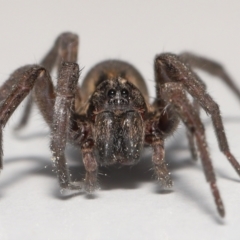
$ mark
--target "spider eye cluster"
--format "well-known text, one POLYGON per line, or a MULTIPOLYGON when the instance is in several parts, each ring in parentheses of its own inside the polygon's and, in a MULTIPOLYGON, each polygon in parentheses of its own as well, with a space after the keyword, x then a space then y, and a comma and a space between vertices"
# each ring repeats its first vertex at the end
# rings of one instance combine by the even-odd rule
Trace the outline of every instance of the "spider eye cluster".
MULTIPOLYGON (((110 98, 114 98, 116 95, 116 90, 112 89, 111 88, 108 92, 108 97, 110 98)), ((125 98, 127 98, 129 94, 128 90, 126 89, 122 89, 121 92, 121 96, 125 98)))
POLYGON ((120 106, 124 105, 128 105, 129 103, 129 98, 128 100, 129 93, 127 89, 125 88, 121 89, 117 90, 119 89, 116 90, 112 88, 113 89, 108 90, 107 95, 109 99, 108 102, 109 105, 120 106))

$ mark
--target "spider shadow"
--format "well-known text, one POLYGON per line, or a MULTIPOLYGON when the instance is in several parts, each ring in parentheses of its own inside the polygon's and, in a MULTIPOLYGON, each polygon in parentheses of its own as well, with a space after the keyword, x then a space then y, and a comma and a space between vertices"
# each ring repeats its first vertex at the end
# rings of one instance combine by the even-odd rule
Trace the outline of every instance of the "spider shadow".
MULTIPOLYGON (((172 178, 177 189, 177 194, 180 194, 187 198, 198 206, 208 215, 213 216, 216 222, 223 224, 222 218, 220 219, 215 210, 214 205, 212 205, 205 200, 206 196, 200 192, 198 190, 195 186, 189 186, 179 174, 175 174, 178 170, 190 168, 190 170, 194 169, 202 172, 201 163, 191 160, 189 150, 187 145, 187 141, 181 141, 185 135, 185 130, 180 133, 178 133, 166 147, 166 160, 169 164, 169 169, 172 174, 172 178), (175 155, 181 155, 180 159, 175 155)), ((135 189, 141 187, 141 184, 148 182, 152 182, 154 187, 149 190, 154 194, 158 194, 163 195, 175 192, 172 189, 168 190, 162 189, 158 183, 154 183, 154 177, 152 168, 151 157, 152 154, 151 149, 146 149, 139 163, 131 167, 127 166, 122 167, 120 166, 100 167, 99 172, 99 181, 102 190, 109 191, 117 189, 135 189)), ((71 168, 72 175, 77 182, 84 177, 82 174, 82 178, 79 178, 79 172, 84 173, 84 167, 78 167, 71 168)), ((69 153, 73 159, 79 159, 71 149, 69 153)), ((85 195, 89 199, 94 199, 99 196, 95 195, 85 195)), ((56 197, 63 199, 68 199, 60 196, 58 191, 56 197)), ((207 184, 203 179, 202 184, 207 184)), ((209 193, 209 199, 211 199, 211 195, 209 193)))
POLYGON ((22 156, 24 157, 20 157, 6 158, 4 161, 4 166, 7 167, 10 163, 10 165, 20 161, 25 162, 34 162, 36 163, 35 166, 28 169, 23 170, 25 171, 20 171, 16 173, 6 180, 2 181, 0 181, 0 189, 3 189, 8 187, 14 184, 15 183, 25 179, 26 178, 30 177, 32 175, 40 175, 53 176, 52 170, 48 167, 51 163, 47 158, 32 156, 22 156))
MULTIPOLYGON (((193 161, 191 161, 187 144, 187 141, 182 141, 183 137, 185 140, 185 132, 181 131, 180 133, 176 133, 169 144, 166 147, 166 160, 169 164, 169 169, 172 174, 173 181, 175 182, 178 189, 178 193, 183 195, 195 202, 209 215, 214 216, 217 222, 222 223, 216 215, 215 209, 211 204, 205 203, 205 197, 193 187, 188 187, 180 177, 175 172, 180 169, 193 168, 202 171, 200 164, 193 161), (183 153, 184 157, 180 159, 175 155, 180 153, 183 153)), ((153 174, 151 160, 151 150, 147 148, 141 160, 137 165, 130 167, 118 167, 120 166, 102 167, 99 170, 99 181, 103 190, 126 189, 132 189, 139 188, 142 183, 147 182, 153 182, 153 174)), ((45 168, 45 166, 51 166, 51 161, 47 158, 43 158, 32 156, 26 156, 26 157, 6 159, 4 164, 11 164, 17 161, 24 159, 24 161, 32 161, 36 162, 36 166, 33 168, 27 169, 18 173, 6 180, 0 182, 0 189, 4 189, 21 180, 35 174, 45 176, 56 178, 54 173, 52 171, 52 167, 45 168)), ((83 179, 85 171, 79 156, 75 153, 80 150, 74 151, 69 150, 68 154, 73 160, 74 166, 69 167, 74 180, 78 181, 83 179)), ((88 199, 95 199, 98 195, 86 195, 84 192, 61 194, 57 182, 52 189, 51 187, 51 195, 62 200, 66 200, 76 196, 83 195, 88 199)), ((173 191, 166 191, 160 188, 157 184, 152 193, 164 195, 173 191)), ((237 179, 232 179, 222 172, 217 170, 218 174, 222 177, 232 181, 237 179)), ((239 121, 239 118, 228 118, 229 121, 239 121)), ((210 120, 204 123, 207 127, 211 122, 210 120)), ((33 135, 29 138, 37 136, 33 135)), ((202 184, 206 184, 204 180, 202 184)), ((0 195, 2 198, 3 194, 0 195)))
MULTIPOLYGON (((151 148, 145 148, 143 152, 142 156, 140 160, 136 165, 130 166, 115 165, 109 166, 99 167, 99 180, 102 190, 127 189, 135 189, 139 187, 142 183, 147 182, 154 182, 154 175, 152 161, 151 162, 152 153, 151 148)), ((169 170, 174 171, 178 169, 183 168, 189 167, 194 165, 192 161, 187 158, 183 161, 173 161, 172 155, 168 154, 168 152, 177 152, 182 150, 188 154, 188 148, 184 146, 179 146, 179 143, 175 143, 177 144, 167 146, 166 151, 166 160, 169 164, 169 170)), ((71 169, 71 173, 74 181, 80 181, 84 176, 85 170, 83 166, 81 157, 78 149, 74 149, 74 147, 70 147, 67 151, 67 155, 72 162, 78 161, 78 166, 76 166, 71 169)), ((156 193, 164 193, 172 192, 167 190, 156 188, 156 193)), ((180 140, 175 138, 176 142, 180 140)), ((181 136, 178 137, 181 138, 181 136)))
MULTIPOLYGON (((17 162, 24 162, 26 165, 26 162, 34 162, 34 166, 15 172, 9 177, 5 179, 0 181, 0 189, 2 190, 10 188, 13 185, 33 176, 40 175, 38 176, 49 177, 55 179, 56 179, 56 175, 53 171, 51 160, 47 158, 32 156, 24 156, 22 157, 18 157, 8 158, 4 160, 4 166, 8 167, 6 166, 13 164, 17 162)), ((62 192, 59 187, 58 183, 56 182, 50 190, 51 195, 57 198, 62 200, 66 200, 79 195, 83 195, 84 194, 83 190, 82 192, 66 191, 62 192)), ((79 171, 79 168, 74 167, 70 167, 70 171, 74 173, 77 177, 77 171, 79 171)), ((4 193, 0 193, 0 197, 2 197, 4 193)), ((80 170, 80 171, 84 171, 83 166, 80 170)))
MULTIPOLYGON (((166 160, 169 164, 169 169, 172 174, 172 179, 176 184, 177 190, 177 194, 181 194, 183 195, 198 206, 207 214, 214 217, 219 224, 223 224, 223 222, 216 213, 214 206, 205 201, 206 197, 193 186, 188 186, 180 175, 174 173, 180 170, 189 168, 190 170, 194 169, 198 171, 202 171, 200 164, 196 162, 191 160, 188 147, 186 141, 182 141, 184 135, 185 137, 185 131, 181 133, 178 133, 166 147, 166 160), (180 159, 175 155, 181 155, 180 159)), ((129 167, 112 166, 108 167, 101 167, 99 171, 100 172, 99 179, 102 191, 103 190, 109 191, 117 189, 134 189, 139 188, 141 184, 148 182, 152 182, 154 187, 150 190, 154 194, 158 194, 163 195, 168 194, 174 192, 174 190, 167 190, 163 189, 157 184, 154 185, 154 179, 151 160, 151 156, 152 154, 151 149, 147 149, 144 154, 141 160, 137 165, 129 167)), ((75 170, 79 177, 79 171, 84 170, 77 167, 75 170)), ((203 179, 202 184, 207 184, 203 179)), ((209 199, 211 196, 209 193, 209 199)), ((77 178, 77 174, 75 177, 77 178)))
MULTIPOLYGON (((154 180, 152 168, 151 157, 151 152, 148 148, 141 160, 137 165, 133 166, 127 166, 123 167, 119 166, 100 167, 99 172, 99 180, 102 190, 106 190, 108 191, 118 189, 134 189, 138 188, 141 184, 145 182, 149 182, 154 180)), ((35 164, 29 168, 16 172, 10 177, 5 178, 0 181, 0 189, 3 190, 9 188, 16 183, 23 181, 27 178, 29 178, 33 175, 38 175, 52 178, 56 178, 55 174, 52 170, 52 164, 50 159, 42 157, 30 156, 21 156, 23 157, 6 158, 4 161, 4 166, 6 167, 17 162, 30 162, 35 164)), ((80 157, 70 148, 68 154, 71 160, 72 165, 69 165, 70 171, 72 175, 72 179, 75 181, 80 181, 84 178, 85 170, 80 157)), ((55 197, 64 200, 80 195, 84 195, 89 199, 93 199, 97 197, 95 194, 89 194, 85 195, 83 191, 79 192, 65 191, 61 193, 57 182, 51 190, 51 194, 55 197)), ((174 170, 178 168, 183 168, 192 164, 189 160, 184 162, 180 162, 176 164, 170 165, 170 171, 174 170)), ((156 193, 160 193, 165 194, 169 192, 162 189, 156 188, 156 193)))

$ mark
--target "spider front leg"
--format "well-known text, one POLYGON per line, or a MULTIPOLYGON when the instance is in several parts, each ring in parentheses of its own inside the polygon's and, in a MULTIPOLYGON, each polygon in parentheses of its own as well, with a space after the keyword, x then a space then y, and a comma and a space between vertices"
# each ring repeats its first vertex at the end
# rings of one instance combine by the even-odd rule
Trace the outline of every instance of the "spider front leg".
POLYGON ((86 171, 84 180, 82 184, 83 189, 88 193, 90 193, 98 189, 99 187, 97 176, 98 174, 98 166, 94 150, 95 150, 95 146, 93 138, 93 134, 92 127, 87 118, 85 114, 83 115, 73 114, 72 116, 72 120, 68 136, 68 140, 75 145, 81 149, 81 153, 84 166, 86 171))
POLYGON ((146 123, 145 132, 145 143, 150 144, 153 150, 152 161, 153 165, 154 173, 157 179, 161 184, 163 188, 170 188, 173 186, 173 182, 171 178, 170 173, 167 166, 168 165, 165 160, 164 139, 173 132, 176 128, 179 122, 178 116, 170 109, 167 108, 167 105, 159 99, 155 103, 156 109, 160 112, 160 116, 156 115, 146 123))
POLYGON ((186 90, 199 104, 205 111, 211 115, 212 120, 215 131, 217 138, 220 150, 223 152, 238 174, 240 176, 240 165, 230 151, 229 148, 222 120, 220 115, 220 111, 218 106, 213 100, 210 95, 206 93, 206 89, 205 86, 196 74, 183 62, 181 60, 178 56, 172 54, 166 53, 167 54, 162 54, 156 57, 155 64, 155 72, 157 81, 159 85, 169 82, 174 82, 182 84, 183 90, 186 90))
POLYGON ((170 188, 173 186, 173 182, 171 178, 170 173, 167 167, 167 163, 165 162, 165 158, 164 141, 159 139, 159 141, 154 142, 152 145, 153 152, 152 159, 153 164, 154 168, 154 172, 158 181, 160 181, 161 184, 163 188, 170 188))
POLYGON ((94 143, 93 139, 87 139, 81 146, 82 157, 86 172, 84 182, 84 188, 86 192, 90 193, 94 191, 99 188, 98 180, 97 177, 98 171, 98 167, 96 159, 94 153, 94 143))
POLYGON ((207 143, 206 143, 204 127, 201 121, 197 112, 190 103, 184 91, 183 85, 180 83, 165 83, 161 88, 162 97, 172 104, 175 110, 178 114, 182 121, 186 126, 189 130, 194 131, 194 134, 202 162, 203 167, 207 182, 209 182, 212 193, 219 213, 222 218, 225 214, 224 206, 217 186, 214 171, 207 147, 207 143))
POLYGON ((75 99, 78 92, 77 84, 79 76, 79 66, 75 63, 71 63, 63 62, 60 68, 60 73, 56 89, 56 96, 53 114, 51 129, 52 130, 51 147, 53 163, 61 189, 77 190, 84 189, 88 192, 94 191, 97 187, 97 163, 93 151, 94 143, 91 137, 91 128, 86 121, 79 121, 78 117, 75 113, 75 99), (84 165, 86 170, 86 174, 84 182, 78 182, 72 181, 65 156, 66 141, 72 142, 80 146, 84 165))
POLYGON ((82 182, 72 182, 71 179, 65 156, 65 149, 71 125, 72 115, 74 111, 75 99, 75 95, 77 88, 77 84, 79 76, 79 66, 75 63, 71 63, 63 62, 61 67, 56 89, 56 95, 53 113, 51 128, 51 143, 50 145, 52 153, 52 159, 60 186, 64 189, 77 190, 82 188, 82 182))

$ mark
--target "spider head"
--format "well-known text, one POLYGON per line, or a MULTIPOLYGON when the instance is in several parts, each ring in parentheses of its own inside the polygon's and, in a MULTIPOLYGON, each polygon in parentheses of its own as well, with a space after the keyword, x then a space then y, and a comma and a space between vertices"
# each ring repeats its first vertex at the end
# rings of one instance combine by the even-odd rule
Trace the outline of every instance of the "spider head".
POLYGON ((146 104, 144 98, 138 89, 131 83, 123 78, 120 77, 116 78, 105 80, 98 85, 95 91, 90 99, 90 102, 88 111, 88 115, 93 117, 98 114, 102 112, 111 112, 118 116, 126 112, 131 111, 135 111, 139 112, 143 116, 146 111, 146 104))
POLYGON ((144 132, 144 115, 147 109, 144 97, 136 87, 125 79, 119 77, 101 82, 97 87, 90 100, 88 111, 87 113, 93 124, 93 131, 96 153, 98 160, 101 165, 109 165, 117 163, 124 165, 131 165, 139 161, 141 149, 143 148, 144 132))

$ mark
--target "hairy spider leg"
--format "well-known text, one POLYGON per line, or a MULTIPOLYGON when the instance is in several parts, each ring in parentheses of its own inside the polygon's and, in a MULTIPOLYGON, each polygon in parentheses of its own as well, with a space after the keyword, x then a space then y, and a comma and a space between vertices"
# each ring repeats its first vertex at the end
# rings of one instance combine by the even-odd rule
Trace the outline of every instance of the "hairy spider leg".
MULTIPOLYGON (((240 101, 240 91, 232 79, 223 67, 222 65, 217 62, 212 60, 192 53, 186 52, 179 54, 180 59, 186 64, 190 67, 193 68, 200 69, 207 72, 208 73, 223 80, 223 81, 233 92, 237 97, 240 101)), ((197 153, 195 147, 193 134, 188 131, 187 134, 188 140, 193 159, 196 160, 197 158, 197 153)), ((199 105, 197 101, 194 99, 194 103, 195 107, 199 109, 199 105)), ((198 80, 201 81, 201 79, 198 80)))
POLYGON ((187 129, 195 129, 194 134, 202 162, 203 167, 207 182, 209 182, 215 201, 219 213, 222 218, 225 214, 223 203, 216 184, 216 180, 212 164, 208 150, 206 140, 204 127, 200 119, 198 114, 190 103, 183 89, 184 89, 181 83, 172 82, 170 83, 166 83, 161 86, 162 97, 168 100, 173 105, 175 109, 178 113, 183 123, 186 125, 187 129))
POLYGON ((212 119, 220 149, 227 157, 227 158, 239 175, 240 173, 240 165, 231 153, 229 149, 218 105, 213 100, 206 92, 206 87, 198 77, 184 62, 182 62, 178 56, 172 54, 166 53, 157 56, 155 60, 155 73, 158 80, 158 89, 157 93, 159 98, 165 99, 174 106, 180 117, 187 127, 187 128, 193 135, 195 137, 198 148, 204 169, 207 180, 210 184, 220 216, 224 216, 224 209, 216 183, 216 180, 207 148, 207 144, 205 138, 204 128, 199 116, 199 111, 194 109, 193 105, 191 105, 186 96, 185 91, 193 96, 193 97, 206 112, 210 114, 212 119))
POLYGON ((157 57, 155 62, 156 66, 156 72, 160 79, 162 73, 162 78, 166 78, 168 82, 177 82, 182 83, 183 87, 193 98, 197 100, 200 105, 211 117, 217 138, 219 147, 219 149, 223 152, 238 174, 240 176, 240 165, 230 151, 229 148, 224 128, 222 120, 220 113, 219 107, 214 101, 209 94, 207 94, 205 86, 200 82, 198 77, 196 77, 196 74, 192 72, 190 68, 179 59, 179 57, 173 54, 162 54, 157 57))
MULTIPOLYGON (((53 46, 42 60, 39 65, 43 66, 50 74, 56 65, 59 72, 61 61, 72 62, 77 62, 78 48, 78 44, 79 40, 77 35, 67 32, 60 35, 56 40, 53 46)), ((45 99, 41 101, 41 97, 38 96, 34 98, 31 92, 27 97, 27 101, 21 118, 19 122, 15 128, 15 130, 19 130, 26 126, 29 120, 30 115, 34 101, 36 98, 38 102, 43 108, 46 107, 45 109, 49 110, 48 114, 45 113, 45 111, 41 111, 43 114, 45 121, 50 124, 52 121, 52 111, 54 102, 53 99, 55 98, 53 88, 52 82, 48 82, 48 86, 44 83, 38 82, 38 86, 35 87, 36 91, 35 95, 41 95, 41 90, 42 91, 49 91, 49 95, 52 102, 45 106, 45 99), (39 87, 39 92, 38 90, 39 87)))
POLYGON ((221 64, 218 63, 210 59, 203 57, 197 55, 192 53, 186 52, 179 54, 180 59, 191 67, 194 68, 200 69, 204 71, 223 80, 224 83, 235 93, 239 100, 240 100, 240 91, 238 87, 236 85, 233 80, 226 71, 221 64))
MULTIPOLYGON (((49 76, 44 68, 40 66, 36 65, 29 65, 23 67, 16 70, 5 83, 1 86, 0 91, 0 101, 1 99, 0 108, 0 122, 1 132, 0 136, 2 137, 2 131, 5 125, 12 114, 22 101, 27 96, 34 86, 35 82, 38 80, 44 79, 44 81, 50 81, 49 76)), ((2 147, 2 139, 1 140, 0 146, 1 151, 0 158, 0 168, 2 169, 3 166, 2 159, 3 152, 2 147)))

